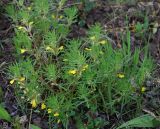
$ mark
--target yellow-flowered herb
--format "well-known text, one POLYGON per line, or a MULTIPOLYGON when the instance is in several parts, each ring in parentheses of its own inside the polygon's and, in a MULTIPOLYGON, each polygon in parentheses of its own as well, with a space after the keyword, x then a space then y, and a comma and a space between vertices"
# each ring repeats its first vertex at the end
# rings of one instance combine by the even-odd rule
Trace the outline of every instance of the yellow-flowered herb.
POLYGON ((61 46, 57 49, 59 50, 63 50, 64 48, 64 46, 61 46))
POLYGON ((10 80, 10 84, 13 84, 15 81, 15 79, 11 79, 13 80, 10 80))
POLYGON ((41 108, 43 111, 46 107, 45 103, 42 103, 41 106, 41 108))
POLYGON ((98 44, 102 44, 103 45, 107 43, 106 40, 102 40, 98 42, 100 43, 98 44))
POLYGON ((25 81, 25 77, 20 77, 19 80, 21 82, 25 81))
POLYGON ((141 89, 141 91, 143 94, 146 90, 146 87, 143 86, 141 89))
POLYGON ((124 78, 126 76, 124 74, 120 73, 118 73, 117 76, 119 78, 124 78))
POLYGON ((31 102, 32 108, 36 108, 37 107, 37 103, 35 99, 32 99, 31 102))
POLYGON ((48 114, 49 114, 53 111, 50 109, 51 108, 47 109, 48 114))
POLYGON ((69 69, 68 74, 75 75, 77 72, 77 70, 70 70, 69 69))
POLYGON ((23 54, 28 50, 25 49, 20 49, 20 53, 23 54))
POLYGON ((49 50, 54 50, 49 46, 47 46, 46 48, 47 52, 49 50))
POLYGON ((87 64, 83 66, 82 70, 85 71, 87 68, 88 70, 88 64, 87 64))
POLYGON ((93 49, 89 48, 85 48, 86 51, 91 51, 93 49))
POLYGON ((58 117, 59 115, 59 113, 57 111, 55 114, 54 112, 54 117, 58 117))

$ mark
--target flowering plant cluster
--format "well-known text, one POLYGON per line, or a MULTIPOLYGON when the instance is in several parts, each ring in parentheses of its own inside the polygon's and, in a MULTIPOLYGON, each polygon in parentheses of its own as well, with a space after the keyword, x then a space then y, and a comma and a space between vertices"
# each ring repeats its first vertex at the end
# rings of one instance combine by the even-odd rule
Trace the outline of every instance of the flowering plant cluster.
POLYGON ((86 36, 81 39, 69 39, 68 36, 72 24, 76 22, 78 11, 76 7, 66 7, 65 4, 66 0, 60 0, 59 2, 55 2, 46 0, 35 0, 29 3, 26 3, 22 0, 16 1, 7 7, 7 12, 10 18, 12 19, 15 32, 15 36, 13 38, 13 43, 15 50, 14 54, 17 60, 17 61, 9 66, 8 71, 10 82, 9 80, 10 85, 14 87, 18 103, 24 113, 27 114, 31 109, 34 112, 40 111, 39 114, 48 116, 50 127, 56 127, 60 125, 67 129, 71 119, 74 119, 77 123, 78 128, 84 126, 88 128, 102 128, 106 123, 103 118, 93 117, 98 112, 103 112, 111 115, 119 111, 117 105, 122 107, 127 104, 131 105, 136 103, 138 105, 141 100, 138 95, 147 90, 143 85, 145 78, 149 76, 153 68, 153 61, 148 55, 146 47, 144 50, 136 49, 134 53, 131 53, 130 46, 130 34, 129 29, 123 39, 123 44, 121 48, 113 48, 112 43, 105 33, 100 25, 96 24, 90 27, 86 36), (146 52, 142 61, 139 60, 139 55, 141 51, 146 52))

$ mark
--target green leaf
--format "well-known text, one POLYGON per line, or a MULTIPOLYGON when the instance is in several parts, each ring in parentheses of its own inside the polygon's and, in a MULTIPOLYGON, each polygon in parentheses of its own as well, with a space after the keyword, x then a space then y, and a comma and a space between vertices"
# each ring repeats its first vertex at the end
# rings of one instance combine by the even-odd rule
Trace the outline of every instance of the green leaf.
POLYGON ((10 122, 11 120, 11 118, 7 111, 1 106, 0 107, 0 119, 6 120, 6 121, 10 122))
POLYGON ((139 21, 136 25, 136 30, 137 32, 141 32, 143 28, 143 23, 142 25, 139 21))
POLYGON ((45 73, 44 73, 48 80, 51 81, 56 80, 56 68, 54 64, 51 64, 47 65, 45 69, 45 73))
POLYGON ((31 128, 29 129, 41 129, 41 128, 32 124, 30 126, 31 128))
POLYGON ((71 7, 73 8, 66 8, 64 11, 64 12, 68 18, 72 20, 76 17, 77 13, 77 8, 75 7, 71 7))
POLYGON ((160 121, 159 121, 155 118, 152 116, 148 114, 147 115, 143 115, 139 117, 133 119, 123 124, 116 129, 119 129, 127 127, 156 127, 160 125, 160 121))

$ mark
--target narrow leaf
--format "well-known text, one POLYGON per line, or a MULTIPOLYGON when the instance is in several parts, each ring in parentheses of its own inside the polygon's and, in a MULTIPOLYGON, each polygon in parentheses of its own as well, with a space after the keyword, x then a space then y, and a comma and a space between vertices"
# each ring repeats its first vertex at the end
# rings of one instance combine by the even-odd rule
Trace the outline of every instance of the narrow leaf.
POLYGON ((133 119, 123 124, 116 129, 119 129, 127 127, 156 127, 160 125, 160 121, 156 120, 157 119, 152 116, 148 114, 147 115, 143 115, 139 117, 133 119))
POLYGON ((41 129, 41 128, 32 124, 30 126, 31 128, 29 129, 41 129))
POLYGON ((11 120, 11 118, 7 111, 1 106, 0 107, 0 119, 6 120, 6 121, 10 122, 11 120))

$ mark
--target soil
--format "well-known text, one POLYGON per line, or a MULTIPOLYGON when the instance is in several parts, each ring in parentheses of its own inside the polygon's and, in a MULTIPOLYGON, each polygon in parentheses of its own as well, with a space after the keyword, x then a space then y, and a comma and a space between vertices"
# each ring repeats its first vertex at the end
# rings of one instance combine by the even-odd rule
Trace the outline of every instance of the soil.
MULTIPOLYGON (((88 10, 86 9, 86 5, 82 4, 78 4, 79 12, 80 12, 78 16, 79 21, 76 22, 72 27, 72 31, 69 35, 70 38, 75 38, 82 37, 86 35, 86 30, 91 26, 98 22, 101 23, 106 32, 109 36, 116 44, 117 47, 121 47, 122 44, 120 38, 120 33, 124 32, 126 28, 126 16, 128 16, 129 25, 132 25, 138 22, 143 23, 144 19, 138 14, 142 13, 147 15, 150 23, 157 23, 156 32, 152 34, 150 39, 148 37, 150 32, 152 33, 153 27, 151 26, 149 32, 145 34, 145 38, 143 39, 137 38, 134 32, 131 33, 131 43, 133 51, 135 47, 143 47, 145 39, 149 39, 149 50, 151 54, 154 59, 157 66, 152 77, 146 81, 147 91, 144 97, 144 112, 149 113, 156 116, 160 116, 160 74, 160 2, 156 1, 152 2, 135 2, 128 4, 110 4, 103 0, 95 1, 96 6, 88 10)), ((3 91, 3 96, 1 102, 3 102, 7 110, 12 116, 16 116, 25 117, 19 110, 17 104, 13 88, 9 86, 6 73, 8 65, 14 62, 13 48, 12 43, 12 38, 14 34, 11 21, 5 16, 4 10, 0 7, 0 85, 3 91)), ((33 123, 40 125, 44 129, 48 128, 46 123, 44 119, 36 114, 35 113, 32 119, 33 123)), ((110 122, 115 124, 118 118, 115 116, 108 116, 105 114, 100 114, 100 116, 113 122, 110 122)), ((11 129, 10 124, 4 121, 0 120, 0 128, 5 129, 11 129)), ((114 128, 114 125, 110 125, 106 127, 106 129, 110 129, 114 128)), ((0 2, 4 6, 8 1, 4 0, 0 2)), ((71 0, 68 4, 74 4, 71 0)), ((70 128, 74 129, 74 126, 70 127, 70 128)))

